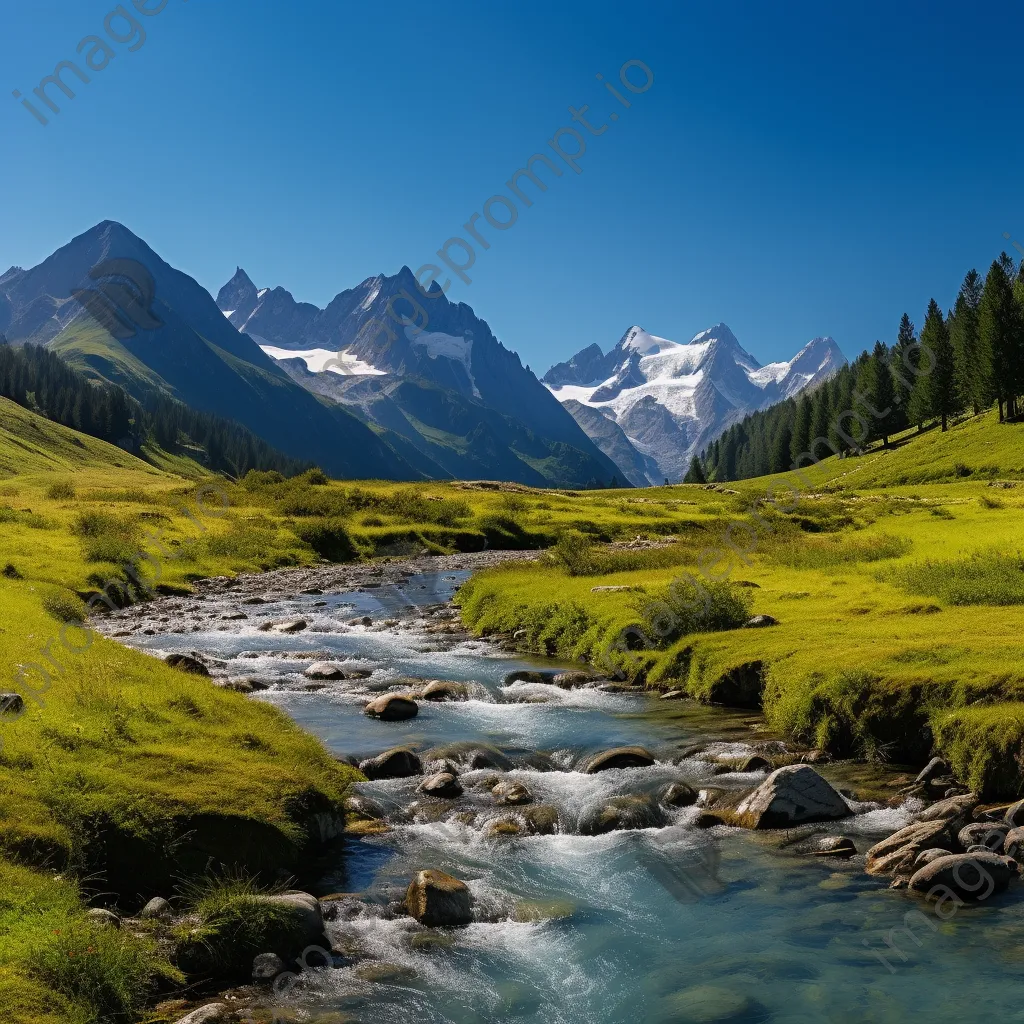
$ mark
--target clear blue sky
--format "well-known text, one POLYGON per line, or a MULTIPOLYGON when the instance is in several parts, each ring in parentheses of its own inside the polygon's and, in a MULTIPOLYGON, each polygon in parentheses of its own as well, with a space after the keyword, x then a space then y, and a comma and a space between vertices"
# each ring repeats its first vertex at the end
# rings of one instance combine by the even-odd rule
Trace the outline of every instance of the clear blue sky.
POLYGON ((484 202, 570 118, 567 108, 587 103, 603 135, 589 138, 579 176, 567 170, 505 233, 488 229, 468 286, 456 282, 449 295, 469 303, 537 371, 595 341, 607 350, 631 323, 681 341, 721 319, 761 361, 787 357, 812 336, 831 333, 850 356, 880 337, 891 341, 904 309, 919 325, 931 294, 948 308, 968 267, 986 268, 1009 232, 1024 245, 1021 7, 1006 1, 985 6, 984 16, 962 3, 726 3, 476 2, 363 4, 306 0, 170 0, 160 15, 142 19, 148 38, 136 52, 113 42, 117 56, 42 128, 9 93, 28 94, 87 35, 101 33, 113 0, 9 0, 0 11, 7 93, 0 107, 0 264, 31 266, 76 234, 105 218, 120 220, 214 293, 240 263, 259 286, 280 285, 318 305, 369 275, 422 265, 484 202), (594 76, 613 81, 630 58, 649 64, 655 84, 623 109, 594 76))

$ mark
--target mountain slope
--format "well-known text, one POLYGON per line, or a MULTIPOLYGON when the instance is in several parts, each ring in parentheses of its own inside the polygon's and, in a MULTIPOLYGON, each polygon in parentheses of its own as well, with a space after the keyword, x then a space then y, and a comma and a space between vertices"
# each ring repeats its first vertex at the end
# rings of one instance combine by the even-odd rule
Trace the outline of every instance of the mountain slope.
MULTIPOLYGON (((779 402, 825 380, 847 361, 831 338, 815 338, 793 360, 761 366, 739 343, 726 324, 718 324, 682 344, 652 335, 637 326, 631 327, 607 355, 594 344, 551 368, 542 379, 557 399, 573 408, 579 421, 578 406, 587 407, 614 421, 641 455, 653 459, 658 467, 655 477, 678 481, 684 477, 691 458, 734 422, 751 412, 779 402)), ((601 421, 588 416, 586 422, 603 435, 607 432, 601 421)))
POLYGON ((218 305, 231 325, 251 336, 272 356, 287 360, 292 352, 306 364, 303 372, 290 368, 293 378, 313 391, 347 405, 378 426, 397 430, 433 461, 454 475, 501 477, 533 485, 584 486, 624 475, 512 351, 506 350, 468 304, 450 302, 436 287, 425 297, 407 266, 396 275, 370 278, 335 297, 324 310, 296 301, 284 288, 258 289, 241 268, 218 294, 218 305), (348 375, 380 377, 378 385, 357 387, 343 383, 348 375), (410 322, 403 328, 388 311, 410 322), (453 417, 458 422, 450 430, 443 421, 453 417))
POLYGON ((235 419, 287 454, 316 462, 334 476, 415 479, 423 476, 390 448, 378 434, 336 404, 319 400, 294 382, 257 344, 231 326, 206 291, 187 275, 170 267, 138 237, 116 222, 106 221, 76 238, 32 270, 13 270, 0 280, 0 291, 5 297, 6 334, 11 343, 45 343, 88 374, 120 384, 141 401, 154 392, 167 394, 194 408, 235 419), (113 258, 141 263, 152 276, 155 294, 150 309, 160 325, 137 331, 133 337, 114 337, 109 322, 101 324, 72 296, 77 289, 96 289, 89 270, 113 258))

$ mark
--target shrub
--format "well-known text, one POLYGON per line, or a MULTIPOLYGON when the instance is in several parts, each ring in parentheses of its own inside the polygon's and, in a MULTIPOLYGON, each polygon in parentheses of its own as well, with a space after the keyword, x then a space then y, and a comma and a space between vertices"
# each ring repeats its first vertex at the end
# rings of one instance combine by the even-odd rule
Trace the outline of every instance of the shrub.
POLYGON ((74 485, 69 481, 60 481, 52 484, 47 488, 46 497, 52 500, 70 500, 75 498, 76 492, 74 485))
POLYGON ((300 522, 293 527, 294 533, 320 556, 334 562, 344 562, 354 560, 358 555, 358 550, 348 530, 347 526, 342 520, 324 518, 300 522))
POLYGON ((775 562, 795 569, 826 568, 839 565, 898 558, 908 553, 912 548, 912 542, 907 538, 888 535, 844 538, 832 535, 820 537, 801 536, 769 544, 765 553, 775 562))
POLYGON ((310 485, 317 486, 328 485, 329 479, 325 473, 317 466, 301 474, 298 479, 305 482, 310 485))
POLYGON ((570 576, 592 575, 595 571, 594 542, 591 538, 576 530, 564 530, 559 535, 550 553, 551 560, 562 568, 570 576))
POLYGON ((742 588, 726 581, 705 583, 692 576, 685 576, 677 579, 662 593, 641 602, 638 607, 642 622, 643 631, 654 646, 666 647, 685 636, 695 633, 728 630, 742 626, 751 616, 752 598, 747 588, 742 588))
POLYGON ((84 622, 86 618, 86 609, 84 604, 77 596, 61 591, 54 591, 44 596, 42 602, 44 609, 57 620, 65 623, 84 622))
POLYGON ((155 977, 160 976, 178 981, 184 979, 158 956, 154 943, 137 937, 127 929, 123 930, 78 924, 55 930, 33 960, 32 972, 53 989, 96 1014, 94 1020, 127 1024, 138 1019, 155 977))

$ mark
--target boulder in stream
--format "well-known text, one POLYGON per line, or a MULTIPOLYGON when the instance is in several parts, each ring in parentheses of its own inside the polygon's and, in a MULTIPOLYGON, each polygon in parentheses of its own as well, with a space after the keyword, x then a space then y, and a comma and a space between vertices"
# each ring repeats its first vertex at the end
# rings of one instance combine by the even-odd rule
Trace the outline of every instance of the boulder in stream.
POLYGON ((988 851, 982 852, 955 854, 936 858, 917 870, 910 879, 909 888, 937 899, 947 898, 950 892, 964 900, 984 900, 994 892, 1001 892, 1018 873, 1018 864, 1012 859, 988 851))
POLYGON ((591 774, 612 769, 646 767, 652 766, 655 762, 654 756, 645 748, 638 746, 627 746, 610 749, 595 755, 587 760, 583 769, 587 774, 591 774))
POLYGON ((359 769, 370 780, 402 778, 422 775, 422 764, 418 755, 408 747, 400 746, 385 751, 375 757, 360 762, 359 769))
POLYGON ((618 830, 662 827, 666 822, 664 812, 654 799, 648 794, 637 794, 614 797, 584 813, 580 819, 579 830, 582 835, 598 835, 618 830))
POLYGON ((385 721, 395 721, 404 720, 414 717, 418 714, 418 706, 415 701, 405 696, 394 694, 386 694, 366 704, 364 710, 367 715, 385 721))
POLYGON ((852 813, 842 796, 810 766, 801 764, 783 767, 773 772, 757 788, 738 804, 734 815, 735 823, 754 829, 785 828, 807 822, 834 820, 848 816, 852 813))
POLYGON ((427 869, 418 871, 413 878, 406 892, 405 905, 408 912, 414 919, 429 927, 464 927, 472 922, 472 898, 468 888, 461 880, 438 870, 427 869))
POLYGON ((871 875, 906 875, 912 870, 920 855, 925 851, 937 848, 953 853, 958 847, 956 836, 958 830, 947 821, 915 821, 867 850, 864 870, 871 875))
POLYGON ((698 794, 691 786, 681 782, 671 782, 660 792, 660 801, 667 806, 676 807, 691 806, 697 802, 698 794))
POLYGON ((1019 861, 1024 861, 1024 827, 1012 828, 1005 836, 1003 846, 1003 854, 1019 861))
POLYGON ((513 806, 531 803, 534 798, 525 785, 519 782, 511 780, 502 780, 491 789, 497 803, 504 806, 513 806))
POLYGON ((342 666, 335 662, 323 661, 318 661, 308 666, 303 673, 306 678, 317 680, 343 680, 347 678, 346 672, 342 666))
POLYGON ((448 681, 432 680, 419 692, 422 699, 438 702, 443 701, 463 701, 468 699, 468 689, 464 684, 448 681))
POLYGON ((975 845, 982 845, 991 852, 999 852, 1003 850, 1005 838, 1011 829, 1006 823, 977 822, 964 826, 958 833, 958 841, 965 850, 975 845))
POLYGON ((455 799, 463 794, 463 788, 456 775, 446 772, 441 772, 428 777, 419 785, 418 790, 425 794, 445 799, 455 799))

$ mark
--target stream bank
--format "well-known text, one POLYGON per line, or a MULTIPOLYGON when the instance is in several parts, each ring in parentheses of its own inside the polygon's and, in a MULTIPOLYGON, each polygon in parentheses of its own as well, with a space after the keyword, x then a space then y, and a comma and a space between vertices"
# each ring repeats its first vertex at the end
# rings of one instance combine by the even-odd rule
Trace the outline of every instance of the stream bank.
POLYGON ((565 688, 542 680, 579 667, 513 654, 464 633, 449 603, 479 555, 381 565, 316 568, 204 583, 194 599, 175 598, 112 615, 103 626, 110 635, 155 654, 195 657, 216 682, 273 703, 323 739, 337 756, 364 765, 388 749, 409 748, 421 772, 359 784, 343 855, 318 881, 336 964, 309 972, 287 1000, 262 1000, 281 1019, 458 1022, 494 1021, 755 1021, 961 1019, 981 1007, 1006 1014, 1015 1004, 1013 950, 1024 949, 1024 926, 1012 892, 969 909, 941 929, 917 929, 920 945, 904 937, 898 957, 885 942, 921 904, 864 872, 866 850, 926 813, 923 800, 894 798, 908 775, 855 763, 815 765, 847 798, 850 813, 839 820, 781 830, 751 831, 709 821, 716 795, 751 792, 778 764, 796 762, 803 754, 765 731, 758 715, 657 698, 595 681, 565 688), (475 909, 469 926, 444 930, 425 926, 402 910, 409 881, 428 868, 465 881, 475 909), (387 693, 423 692, 431 679, 461 687, 458 700, 416 700, 416 716, 387 722, 364 714, 365 704, 387 693), (629 745, 649 751, 650 763, 589 772, 596 754, 629 745), (462 794, 435 797, 418 791, 428 770, 451 768, 462 794), (666 796, 673 785, 705 796, 678 806, 666 796), (829 842, 850 840, 854 856, 828 856, 829 842), (999 937, 1002 960, 984 951, 993 934, 999 937))

